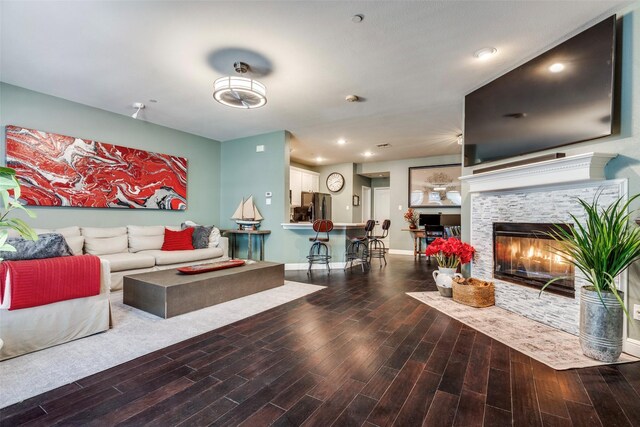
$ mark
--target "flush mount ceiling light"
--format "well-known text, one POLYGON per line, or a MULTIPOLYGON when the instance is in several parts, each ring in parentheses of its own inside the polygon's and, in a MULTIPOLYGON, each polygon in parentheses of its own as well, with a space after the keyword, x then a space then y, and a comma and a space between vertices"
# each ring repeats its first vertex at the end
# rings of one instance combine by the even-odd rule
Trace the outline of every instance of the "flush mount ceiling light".
POLYGON ((497 49, 493 47, 488 47, 481 49, 477 50, 474 54, 474 57, 483 60, 487 59, 497 53, 497 49))
POLYGON ((370 157, 374 154, 372 152, 368 151, 366 152, 365 152, 362 154, 366 157, 370 157))
POLYGON ((224 105, 235 108, 248 109, 252 109, 259 108, 265 105, 267 101, 266 96, 266 87, 261 83, 255 80, 241 76, 249 70, 249 66, 243 62, 234 62, 234 69, 240 76, 229 76, 220 78, 215 80, 213 96, 215 100, 224 105))
POLYGON ((347 141, 343 138, 339 139, 338 139, 337 143, 340 145, 342 145, 346 144, 347 141))
POLYGON ((136 110, 131 116, 132 118, 137 119, 139 112, 146 107, 145 104, 137 102, 132 105, 136 110))
POLYGON ((554 63, 548 67, 548 70, 553 73, 557 73, 561 72, 565 69, 565 65, 561 63, 554 63))

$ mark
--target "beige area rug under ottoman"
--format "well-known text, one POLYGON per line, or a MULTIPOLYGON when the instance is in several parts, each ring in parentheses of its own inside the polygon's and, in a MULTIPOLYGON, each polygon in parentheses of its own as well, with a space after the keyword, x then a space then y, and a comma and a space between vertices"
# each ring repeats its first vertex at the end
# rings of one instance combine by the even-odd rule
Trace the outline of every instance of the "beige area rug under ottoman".
MULTIPOLYGON (((440 296, 438 292, 415 292, 408 295, 518 351, 527 355, 557 370, 561 370, 606 365, 607 363, 599 362, 583 355, 580 346, 578 337, 495 306, 484 308, 473 308, 456 302, 451 299, 440 296)), ((628 363, 640 360, 630 355, 623 353, 617 363, 628 363)))

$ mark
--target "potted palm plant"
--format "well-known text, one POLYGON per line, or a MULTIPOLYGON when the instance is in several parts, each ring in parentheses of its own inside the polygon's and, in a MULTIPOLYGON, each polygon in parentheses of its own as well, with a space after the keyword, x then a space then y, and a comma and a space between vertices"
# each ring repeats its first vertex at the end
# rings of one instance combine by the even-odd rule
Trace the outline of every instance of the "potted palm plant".
POLYGON ((36 240, 37 236, 35 232, 26 222, 19 218, 9 218, 9 215, 16 210, 20 210, 24 212, 31 218, 36 217, 33 213, 22 206, 19 200, 20 196, 20 186, 16 177, 16 173, 14 169, 6 167, 0 167, 0 198, 1 202, 0 209, 0 251, 15 252, 15 248, 6 242, 8 237, 8 229, 12 229, 16 231, 25 238, 32 240, 36 240))
MULTIPOLYGON (((625 203, 621 197, 605 209, 599 209, 597 196, 591 204, 579 198, 578 200, 586 215, 586 219, 582 224, 571 214, 575 226, 566 228, 558 226, 548 235, 561 244, 554 252, 568 262, 572 264, 584 275, 587 285, 580 289, 580 342, 584 355, 603 362, 615 362, 622 352, 624 315, 629 316, 624 300, 623 293, 617 289, 615 279, 634 262, 640 259, 640 229, 630 221, 631 212, 627 213, 630 204, 640 196, 638 193, 625 203)), ((547 283, 542 290, 554 282, 557 278, 547 283)))

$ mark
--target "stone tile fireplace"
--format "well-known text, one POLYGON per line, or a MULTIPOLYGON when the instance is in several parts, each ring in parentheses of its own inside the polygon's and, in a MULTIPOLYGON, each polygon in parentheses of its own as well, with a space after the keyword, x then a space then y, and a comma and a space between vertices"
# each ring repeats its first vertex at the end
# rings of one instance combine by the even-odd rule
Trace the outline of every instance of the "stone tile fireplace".
POLYGON ((604 166, 616 155, 596 153, 585 154, 466 176, 461 179, 469 185, 471 204, 471 232, 470 241, 478 253, 472 267, 472 276, 494 281, 496 289, 496 305, 578 336, 579 314, 579 289, 585 282, 579 271, 574 274, 548 250, 550 241, 535 241, 552 223, 572 223, 571 213, 581 222, 584 218, 577 197, 590 201, 598 196, 600 206, 606 206, 627 192, 627 180, 604 180, 604 166), (540 289, 550 278, 562 275, 574 276, 574 279, 557 283, 552 292, 545 292, 540 295, 540 289), (499 236, 498 241, 494 240, 494 231, 497 227, 499 236))

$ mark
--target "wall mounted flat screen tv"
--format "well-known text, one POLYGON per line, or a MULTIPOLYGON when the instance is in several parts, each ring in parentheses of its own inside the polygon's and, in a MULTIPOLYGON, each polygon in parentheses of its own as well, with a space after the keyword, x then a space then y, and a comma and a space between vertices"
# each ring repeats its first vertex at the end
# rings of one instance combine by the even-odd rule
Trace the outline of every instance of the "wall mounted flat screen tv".
POLYGON ((470 166, 606 136, 612 134, 614 108, 613 103, 616 18, 612 16, 469 94, 465 97, 464 164, 470 166))

